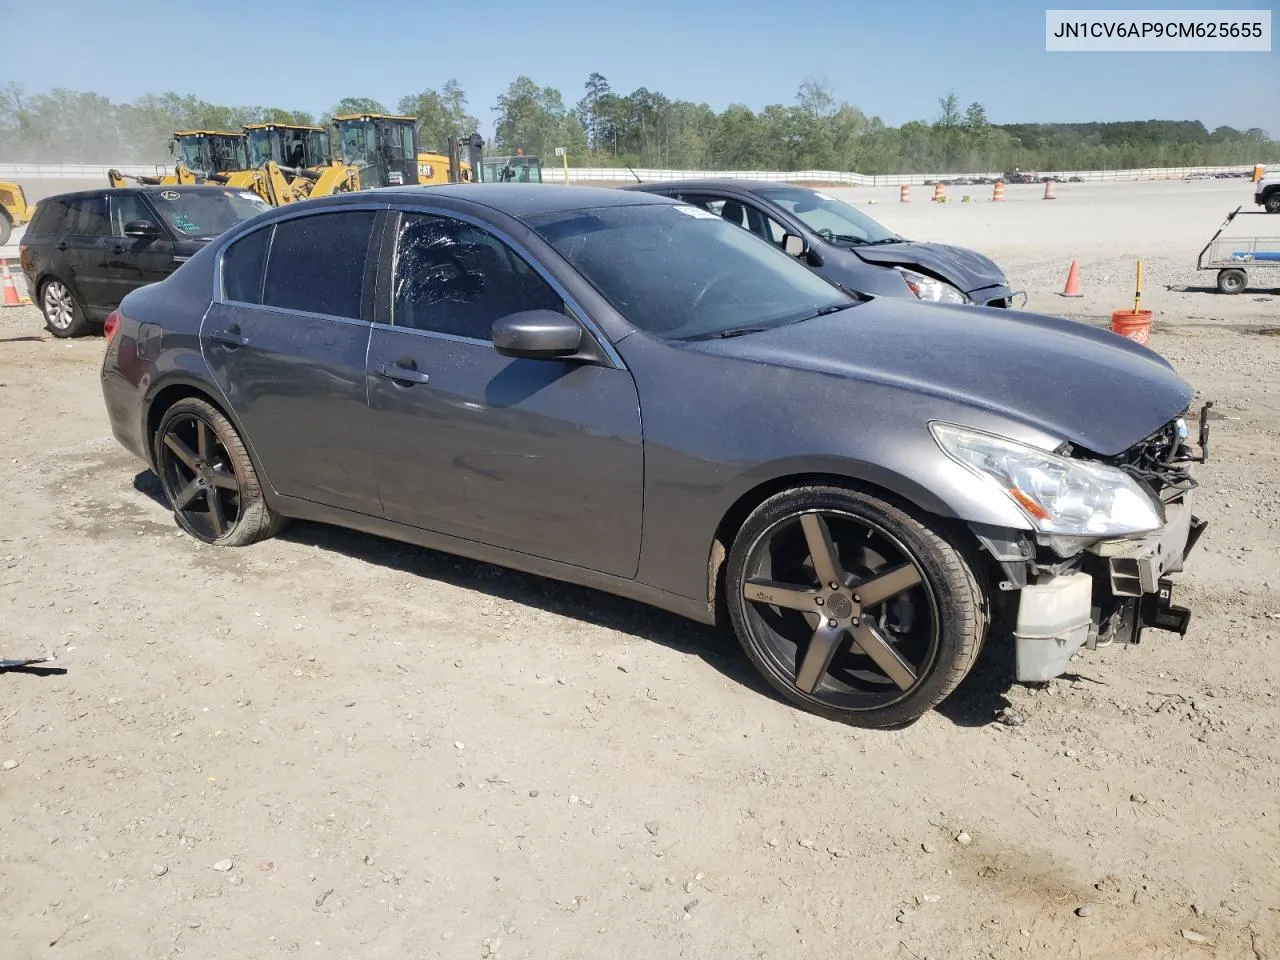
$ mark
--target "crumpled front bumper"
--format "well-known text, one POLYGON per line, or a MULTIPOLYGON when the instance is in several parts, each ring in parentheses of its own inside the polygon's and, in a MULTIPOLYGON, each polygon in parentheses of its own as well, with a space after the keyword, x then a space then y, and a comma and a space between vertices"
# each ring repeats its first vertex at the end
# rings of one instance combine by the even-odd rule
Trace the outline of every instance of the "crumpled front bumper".
POLYGON ((969 291, 966 295, 971 298, 974 304, 981 306, 1016 309, 1026 305, 1028 297, 1025 291, 1013 291, 1009 286, 1001 284, 969 291))
POLYGON ((1173 586, 1167 575, 1181 571, 1187 554, 1195 545, 1208 523, 1193 514, 1194 491, 1187 491, 1165 506, 1167 523, 1158 530, 1140 539, 1104 541, 1090 547, 1079 567, 1059 575, 1043 575, 1020 591, 1015 637, 1018 682, 1044 682, 1065 672, 1070 659, 1081 647, 1113 642, 1137 643, 1146 627, 1186 634, 1191 612, 1172 603, 1173 586))

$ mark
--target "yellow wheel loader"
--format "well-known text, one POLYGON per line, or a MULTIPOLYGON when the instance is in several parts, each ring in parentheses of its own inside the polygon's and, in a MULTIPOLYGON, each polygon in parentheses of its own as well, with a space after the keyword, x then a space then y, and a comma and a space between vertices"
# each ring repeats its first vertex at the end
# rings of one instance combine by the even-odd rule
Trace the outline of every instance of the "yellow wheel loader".
POLYGON ((0 181, 0 247, 8 242, 13 228, 29 222, 34 215, 35 206, 28 207, 23 189, 16 183, 0 181))
POLYGON ((421 167, 417 142, 416 117, 382 114, 345 114, 334 117, 341 163, 357 167, 360 189, 419 184, 421 167))
POLYGON ((242 170, 247 166, 247 149, 245 135, 238 132, 211 130, 189 130, 175 132, 169 143, 170 152, 177 158, 173 174, 140 175, 126 175, 115 169, 107 171, 111 187, 125 186, 126 179, 149 185, 187 185, 211 181, 224 184, 229 173, 242 170))
POLYGON ((311 125, 265 123, 245 125, 251 170, 234 173, 230 185, 241 186, 234 178, 246 173, 256 176, 262 188, 257 191, 269 204, 278 205, 302 199, 361 189, 359 168, 354 165, 334 162, 329 135, 325 128, 311 125))

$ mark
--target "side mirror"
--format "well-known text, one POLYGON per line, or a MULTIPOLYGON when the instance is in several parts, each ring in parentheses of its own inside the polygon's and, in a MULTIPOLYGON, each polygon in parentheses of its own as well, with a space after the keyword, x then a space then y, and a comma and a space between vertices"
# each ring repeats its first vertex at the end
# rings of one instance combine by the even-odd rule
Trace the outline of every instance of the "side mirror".
POLYGON ((548 310, 529 310, 504 316, 494 322, 491 329, 491 338, 496 351, 503 356, 534 359, 548 359, 569 357, 579 352, 582 344, 583 332, 578 322, 562 313, 548 310))
POLYGON ((159 236, 161 233, 160 228, 155 224, 149 221, 143 220, 137 220, 126 223, 125 228, 125 235, 129 237, 138 237, 142 238, 159 236))
POLYGON ((806 252, 807 246, 803 238, 794 234, 788 233, 783 236, 782 248, 787 254, 793 257, 797 257, 801 256, 806 252))

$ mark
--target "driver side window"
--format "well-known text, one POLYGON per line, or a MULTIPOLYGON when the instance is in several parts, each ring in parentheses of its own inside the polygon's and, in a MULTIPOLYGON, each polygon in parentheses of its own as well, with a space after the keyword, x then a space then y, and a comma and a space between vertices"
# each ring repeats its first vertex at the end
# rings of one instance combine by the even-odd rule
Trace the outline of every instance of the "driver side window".
POLYGON ((683 201, 703 208, 743 228, 781 248, 786 229, 774 219, 753 205, 732 199, 700 195, 683 194, 679 197, 683 201))
POLYGON ((406 213, 402 217, 396 244, 393 274, 392 325, 489 342, 493 321, 512 313, 537 309, 564 311, 564 301, 530 265, 502 241, 469 223, 435 215, 406 213))

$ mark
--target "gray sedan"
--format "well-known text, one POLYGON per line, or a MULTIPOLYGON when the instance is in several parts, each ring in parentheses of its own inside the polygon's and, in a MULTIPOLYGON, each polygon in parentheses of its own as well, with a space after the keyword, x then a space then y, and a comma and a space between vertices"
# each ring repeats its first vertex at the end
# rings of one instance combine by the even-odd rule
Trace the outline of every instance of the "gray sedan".
POLYGON ((986 255, 963 247, 904 238, 852 206, 827 193, 789 183, 725 178, 658 182, 629 185, 621 189, 648 191, 700 206, 786 250, 832 282, 863 294, 920 299, 935 302, 1007 307, 1025 305, 1026 293, 1012 290, 1001 268, 986 255))
POLYGON ((166 280, 130 294, 109 320, 101 383, 114 436, 157 472, 181 529, 207 543, 240 547, 276 533, 290 517, 338 524, 631 597, 701 621, 731 623, 748 656, 776 689, 805 709, 863 726, 892 726, 913 720, 945 698, 968 672, 985 640, 1015 644, 1018 679, 1046 681, 1085 643, 1137 640, 1145 625, 1185 631, 1188 613, 1170 603, 1170 580, 1204 524, 1191 516, 1193 456, 1185 420, 1193 390, 1157 355, 1105 331, 1013 311, 850 296, 755 236, 698 207, 643 193, 530 185, 464 185, 360 192, 276 208, 226 232, 166 280))

